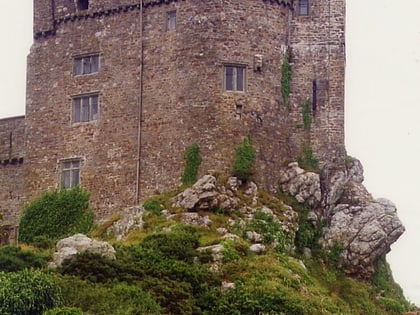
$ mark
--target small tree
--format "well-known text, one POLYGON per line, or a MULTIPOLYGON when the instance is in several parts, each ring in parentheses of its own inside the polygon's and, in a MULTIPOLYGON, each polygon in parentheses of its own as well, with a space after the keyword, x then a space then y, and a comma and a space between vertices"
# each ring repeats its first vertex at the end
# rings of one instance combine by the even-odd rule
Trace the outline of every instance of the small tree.
POLYGON ((245 181, 247 181, 253 174, 252 168, 256 158, 256 154, 255 150, 252 145, 252 141, 250 137, 245 137, 242 144, 237 147, 235 151, 235 158, 233 166, 233 175, 239 179, 245 181))
POLYGON ((78 187, 70 189, 65 189, 57 191, 46 192, 26 206, 20 221, 20 227, 19 240, 28 243, 33 243, 42 238, 47 238, 53 240, 68 236, 75 233, 85 233, 89 232, 93 224, 93 213, 89 206, 89 193, 78 187))
POLYGON ((200 155, 199 148, 198 144, 195 143, 190 146, 187 149, 184 157, 185 161, 185 168, 184 173, 182 177, 182 183, 186 185, 190 185, 194 184, 197 180, 197 176, 199 167, 202 161, 202 159, 200 155))

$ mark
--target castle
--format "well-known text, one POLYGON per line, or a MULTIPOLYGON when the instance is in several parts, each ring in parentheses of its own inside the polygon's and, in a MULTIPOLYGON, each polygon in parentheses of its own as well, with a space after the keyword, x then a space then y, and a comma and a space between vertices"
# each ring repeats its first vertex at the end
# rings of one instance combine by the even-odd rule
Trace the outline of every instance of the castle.
POLYGON ((256 150, 255 179, 262 186, 270 189, 276 185, 279 169, 302 154, 304 147, 310 145, 321 164, 345 163, 344 135, 345 0, 34 0, 34 43, 28 56, 26 116, 0 120, 0 212, 13 233, 23 204, 46 190, 64 188, 80 185, 90 191, 92 206, 98 219, 155 194, 176 187, 184 170, 184 152, 193 142, 199 145, 202 158, 200 176, 212 169, 227 174, 231 170, 235 147, 247 136, 251 136, 256 150), (290 93, 282 95, 282 64, 291 62, 290 93), (309 130, 302 125, 302 105, 309 101, 313 121, 309 130))

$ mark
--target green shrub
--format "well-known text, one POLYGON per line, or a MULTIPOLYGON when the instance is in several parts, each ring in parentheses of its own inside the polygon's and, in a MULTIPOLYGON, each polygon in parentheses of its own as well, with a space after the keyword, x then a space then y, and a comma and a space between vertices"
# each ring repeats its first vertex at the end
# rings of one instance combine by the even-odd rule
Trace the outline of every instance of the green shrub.
POLYGON ((143 206, 145 210, 150 212, 155 215, 160 215, 162 210, 163 210, 163 207, 159 201, 154 199, 149 199, 144 202, 143 206))
POLYGON ((80 280, 76 277, 56 277, 56 281, 62 289, 65 305, 71 305, 80 309, 87 314, 102 315, 146 315, 151 314, 156 315, 162 313, 160 307, 150 294, 143 290, 140 286, 123 283, 114 283, 110 285, 98 284, 80 280))
POLYGON ((243 138, 242 144, 237 147, 235 151, 235 158, 233 166, 233 176, 236 176, 239 180, 247 181, 253 174, 252 168, 256 158, 256 152, 252 145, 252 141, 250 137, 243 138))
POLYGON ((182 178, 182 183, 186 185, 190 185, 194 184, 197 180, 197 176, 199 167, 202 161, 202 159, 200 155, 199 148, 198 144, 195 143, 190 146, 187 149, 184 157, 185 161, 185 169, 182 178))
POLYGON ((83 315, 83 313, 79 308, 69 307, 59 307, 47 311, 42 314, 45 315, 83 315))
POLYGON ((284 251, 286 237, 285 236, 282 228, 279 222, 274 220, 273 215, 265 212, 261 210, 257 210, 254 215, 254 219, 249 223, 247 228, 253 230, 258 233, 262 236, 262 244, 271 244, 276 241, 277 247, 279 251, 284 251))
POLYGON ((62 299, 60 289, 49 276, 37 270, 30 270, 26 269, 15 273, 0 273, 0 314, 5 315, 40 315, 45 311, 52 308, 57 307, 62 305, 62 299))
POLYGON ((20 227, 19 240, 23 242, 30 243, 36 242, 39 237, 45 237, 52 240, 57 240, 75 233, 87 233, 92 228, 93 222, 93 212, 89 208, 89 193, 78 187, 66 190, 46 192, 26 206, 20 221, 20 227))
POLYGON ((13 272, 21 270, 28 268, 41 268, 47 266, 48 258, 47 254, 37 253, 30 251, 22 250, 21 248, 13 246, 7 246, 0 248, 0 271, 13 272))
POLYGON ((313 171, 311 172, 319 173, 320 172, 319 163, 318 159, 314 156, 313 151, 313 150, 310 144, 306 144, 303 148, 303 155, 298 157, 298 162, 301 167, 308 171, 313 171))

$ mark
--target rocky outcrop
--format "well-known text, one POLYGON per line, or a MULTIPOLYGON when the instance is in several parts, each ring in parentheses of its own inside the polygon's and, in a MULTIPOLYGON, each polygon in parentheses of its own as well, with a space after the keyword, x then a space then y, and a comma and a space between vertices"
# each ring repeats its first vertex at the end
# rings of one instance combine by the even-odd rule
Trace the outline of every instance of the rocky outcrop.
POLYGON ((312 206, 316 206, 320 203, 321 199, 321 192, 320 179, 319 174, 311 172, 307 172, 301 168, 299 166, 297 162, 289 163, 287 170, 281 171, 279 180, 281 187, 282 191, 291 195, 295 197, 298 202, 303 203, 305 202, 312 206))
POLYGON ((84 252, 88 252, 98 254, 110 258, 115 259, 115 250, 112 245, 106 242, 98 241, 91 239, 85 235, 81 234, 77 234, 75 235, 58 241, 56 247, 56 251, 53 255, 52 262, 48 265, 51 267, 61 267, 64 261, 75 258, 78 254, 84 252))
POLYGON ((318 219, 323 219, 327 224, 324 230, 323 242, 326 247, 330 247, 337 243, 343 245, 342 260, 347 272, 356 276, 369 277, 374 271, 374 264, 380 256, 389 252, 391 244, 399 238, 405 229, 398 217, 395 205, 386 199, 374 199, 362 184, 364 178, 362 165, 357 159, 349 158, 347 162, 349 168, 331 171, 333 167, 327 167, 323 175, 323 193, 321 197, 321 178, 315 174, 303 170, 295 163, 290 163, 286 171, 281 172, 280 180, 282 191, 288 193, 295 197, 297 201, 309 203, 313 209, 307 219, 313 223, 318 219))
MULTIPOLYGON (((120 213, 118 213, 117 217, 112 223, 106 230, 106 234, 110 235, 114 235, 115 239, 119 241, 124 240, 132 229, 138 229, 142 227, 144 223, 143 220, 143 216, 145 209, 141 206, 132 206, 134 207, 129 207, 125 209, 120 213)), ((102 224, 107 224, 107 220, 99 223, 102 224)))
POLYGON ((229 178, 226 186, 217 186, 217 182, 215 177, 211 175, 205 175, 196 182, 192 187, 187 189, 172 199, 173 207, 182 208, 196 211, 200 210, 221 209, 228 211, 233 209, 238 206, 239 199, 235 196, 235 192, 240 184, 235 177, 229 178))

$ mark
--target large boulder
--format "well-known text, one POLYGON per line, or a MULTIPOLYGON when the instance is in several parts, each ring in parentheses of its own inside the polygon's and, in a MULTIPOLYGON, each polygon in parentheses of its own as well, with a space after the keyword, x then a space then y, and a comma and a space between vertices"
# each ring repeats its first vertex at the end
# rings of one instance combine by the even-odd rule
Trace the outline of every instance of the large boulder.
POLYGON ((288 168, 280 173, 280 186, 283 192, 294 196, 297 201, 301 203, 307 203, 312 206, 316 206, 320 203, 321 199, 321 194, 320 177, 318 173, 308 172, 299 167, 298 162, 293 162, 288 165, 288 168))
POLYGON ((53 259, 51 263, 50 262, 50 267, 61 267, 64 261, 70 259, 74 259, 79 253, 86 252, 98 254, 115 260, 115 250, 112 245, 106 242, 99 241, 93 240, 83 234, 77 234, 75 235, 58 241, 56 247, 56 251, 53 255, 53 259))
POLYGON ((339 204, 332 211, 329 225, 324 236, 325 241, 330 247, 335 243, 339 243, 343 245, 342 257, 345 263, 347 273, 356 275, 365 278, 370 277, 375 270, 374 267, 375 263, 380 256, 390 251, 390 245, 394 243, 401 235, 406 230, 397 216, 396 208, 393 203, 385 199, 377 199, 365 205, 359 205, 339 204))
POLYGON ((238 198, 234 196, 236 190, 239 185, 238 180, 233 177, 229 178, 228 183, 228 188, 224 187, 225 186, 218 187, 217 182, 215 177, 211 175, 206 175, 201 178, 190 188, 188 188, 184 191, 176 196, 172 199, 173 207, 183 208, 190 211, 218 209, 223 209, 227 211, 231 210, 237 207, 239 200, 238 198))

